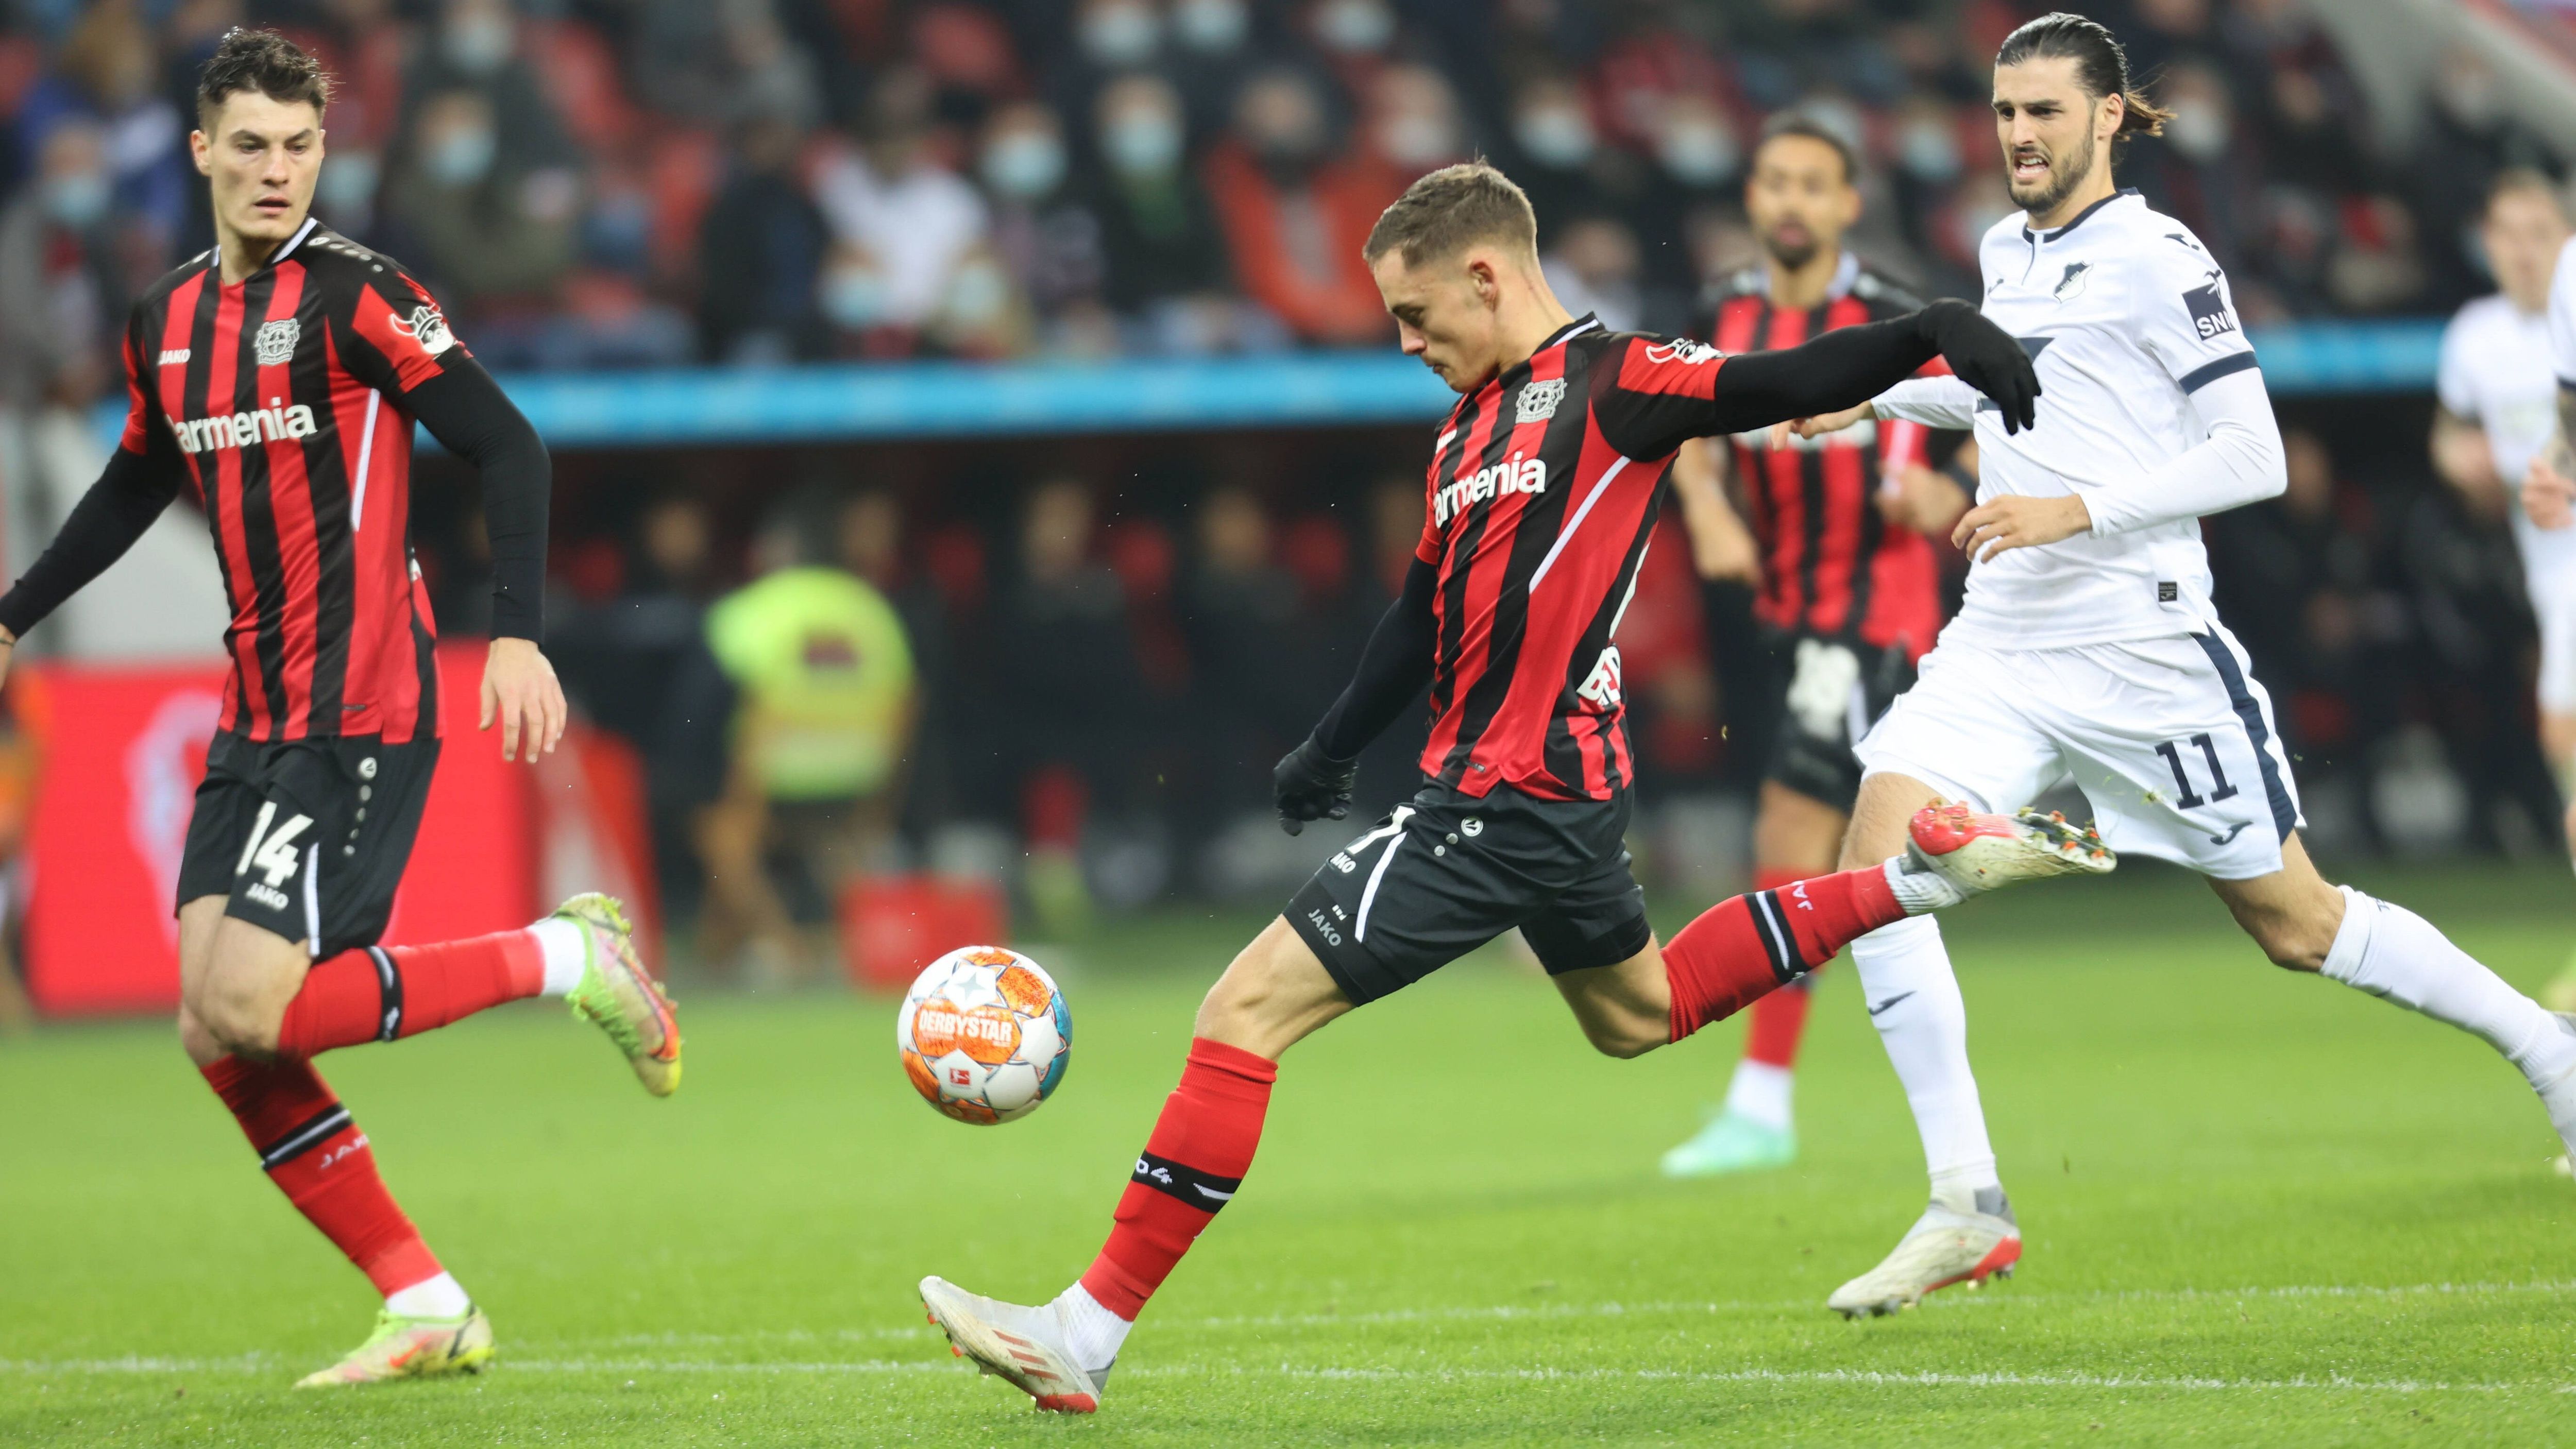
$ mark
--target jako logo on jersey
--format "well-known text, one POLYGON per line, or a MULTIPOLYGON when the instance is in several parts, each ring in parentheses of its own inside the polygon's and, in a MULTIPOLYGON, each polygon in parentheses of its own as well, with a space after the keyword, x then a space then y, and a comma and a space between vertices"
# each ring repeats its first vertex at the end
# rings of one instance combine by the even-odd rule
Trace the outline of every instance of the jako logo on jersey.
POLYGON ((1457 514, 1472 504, 1508 493, 1543 494, 1547 483, 1547 468, 1543 459, 1533 457, 1525 460, 1516 452, 1505 462, 1480 470, 1469 477, 1446 486, 1438 492, 1436 504, 1436 522, 1443 527, 1457 514))
POLYGON ((396 318, 391 323, 396 330, 416 339, 424 352, 434 357, 453 346, 454 340, 447 321, 434 305, 424 304, 414 309, 408 319, 396 318))
POLYGON ((1516 404, 1516 423, 1523 424, 1551 419, 1565 396, 1566 383, 1563 378, 1528 383, 1518 394, 1516 404))
POLYGON ((1650 364, 1680 363, 1695 364, 1716 360, 1723 355, 1715 347, 1692 340, 1680 339, 1669 342, 1651 345, 1645 349, 1645 360, 1650 364))
POLYGON ((158 365, 164 367, 177 365, 184 366, 190 359, 193 351, 189 348, 163 349, 158 355, 158 365))
POLYGON ((260 443, 307 438, 317 431, 313 410, 307 405, 278 406, 281 400, 273 398, 268 408, 197 420, 166 419, 183 452, 196 454, 215 449, 235 449, 260 443))
POLYGON ((262 325, 254 337, 254 348, 257 361, 261 366, 274 366, 283 364, 290 360, 300 337, 300 324, 292 318, 271 321, 262 325))

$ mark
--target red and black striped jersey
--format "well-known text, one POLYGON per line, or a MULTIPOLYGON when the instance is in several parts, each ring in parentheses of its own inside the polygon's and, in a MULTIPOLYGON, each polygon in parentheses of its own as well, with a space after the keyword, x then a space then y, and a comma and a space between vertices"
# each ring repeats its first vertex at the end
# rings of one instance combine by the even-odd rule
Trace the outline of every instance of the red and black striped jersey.
POLYGON ((263 742, 367 734, 393 743, 437 734, 434 626, 408 538, 413 421, 404 396, 465 355, 435 301, 398 264, 309 220, 257 273, 227 287, 212 250, 168 273, 134 307, 124 344, 131 407, 120 447, 136 455, 176 456, 205 506, 230 607, 227 647, 232 672, 219 727, 263 742))
MULTIPOLYGON (((1938 560, 1927 538, 1886 523, 1871 498, 1888 470, 1926 461, 1927 431, 1917 423, 1886 419, 1772 451, 1760 433, 1737 436, 1732 451, 1763 562, 1755 616, 1770 628, 1884 648, 1901 643, 1913 659, 1930 650, 1941 624, 1938 560)), ((1846 253, 1825 303, 1812 309, 1790 310, 1771 304, 1767 272, 1751 268, 1730 278, 1716 311, 1711 340, 1725 354, 1791 347, 1827 330, 1912 313, 1921 303, 1846 253)), ((1925 372, 1948 371, 1937 359, 1925 372)))
POLYGON ((1658 515, 1672 453, 1685 439, 1716 431, 1716 380, 1725 358, 1700 342, 1609 332, 1587 315, 1457 404, 1437 437, 1417 558, 1436 569, 1430 739, 1420 764, 1426 775, 1475 797, 1504 785, 1548 799, 1607 799, 1633 779, 1615 634, 1658 515))

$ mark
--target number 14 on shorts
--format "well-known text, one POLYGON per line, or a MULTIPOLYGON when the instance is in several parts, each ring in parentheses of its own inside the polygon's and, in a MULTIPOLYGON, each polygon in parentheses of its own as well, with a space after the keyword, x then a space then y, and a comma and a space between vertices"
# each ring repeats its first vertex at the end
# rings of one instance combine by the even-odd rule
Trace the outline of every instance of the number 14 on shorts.
POLYGON ((2189 737, 2187 741, 2159 743, 2155 748, 2172 770, 2177 790, 2174 805, 2186 810, 2229 799, 2240 792, 2224 775, 2211 734, 2204 732, 2189 737), (2211 792, 2206 798, 2196 793, 2185 764, 2182 745, 2196 746, 2205 760, 2212 784, 2211 792))
POLYGON ((296 848, 297 839, 313 824, 312 818, 300 813, 291 816, 272 832, 269 828, 275 820, 277 805, 273 800, 263 803, 243 848, 235 876, 246 875, 255 865, 262 870, 266 886, 273 891, 294 875, 300 864, 296 848))

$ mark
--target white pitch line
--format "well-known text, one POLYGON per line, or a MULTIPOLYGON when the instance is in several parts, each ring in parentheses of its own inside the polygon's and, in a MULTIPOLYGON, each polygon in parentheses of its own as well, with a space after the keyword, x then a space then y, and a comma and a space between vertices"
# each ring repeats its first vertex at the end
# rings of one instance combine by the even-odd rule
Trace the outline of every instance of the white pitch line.
MULTIPOLYGON (((1607 1382, 1715 1384, 1831 1385, 1874 1388, 2173 1390, 2195 1392, 2461 1393, 2492 1394, 2576 1392, 2576 1384, 2361 1379, 2338 1375, 2268 1379, 2132 1374, 1747 1369, 1706 1371, 1596 1368, 1410 1369, 1284 1364, 1147 1365, 1127 1370, 1121 1378, 1278 1378, 1375 1383, 1508 1382, 1607 1382)), ((814 1375, 877 1376, 968 1372, 965 1365, 941 1361, 857 1361, 741 1362, 636 1358, 504 1359, 498 1365, 504 1371, 555 1374, 762 1376, 814 1375)), ((0 1360, 0 1370, 52 1376, 274 1371, 254 1358, 198 1360, 135 1357, 50 1362, 0 1360)))

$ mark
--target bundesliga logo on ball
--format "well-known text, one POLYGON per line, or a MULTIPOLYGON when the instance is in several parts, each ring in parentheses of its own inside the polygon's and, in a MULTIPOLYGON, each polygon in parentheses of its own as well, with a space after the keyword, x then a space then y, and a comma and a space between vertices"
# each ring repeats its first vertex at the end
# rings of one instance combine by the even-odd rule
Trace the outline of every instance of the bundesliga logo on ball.
POLYGON ((1070 1010, 1058 986, 1036 962, 1004 947, 972 946, 946 954, 923 971, 910 988, 897 1021, 897 1044, 905 1071, 926 1102, 956 1120, 983 1125, 1009 1121, 1030 1113, 1060 1086, 1069 1061, 1070 1010))

